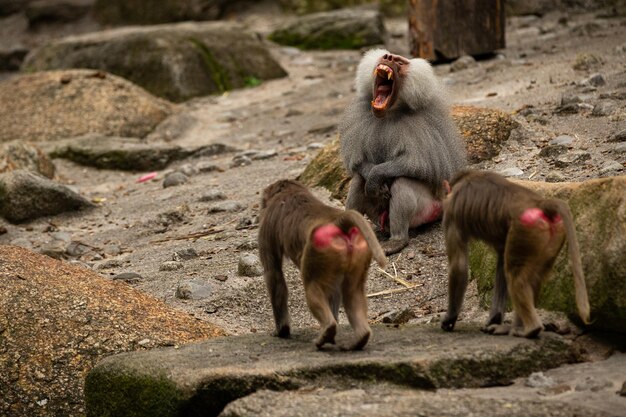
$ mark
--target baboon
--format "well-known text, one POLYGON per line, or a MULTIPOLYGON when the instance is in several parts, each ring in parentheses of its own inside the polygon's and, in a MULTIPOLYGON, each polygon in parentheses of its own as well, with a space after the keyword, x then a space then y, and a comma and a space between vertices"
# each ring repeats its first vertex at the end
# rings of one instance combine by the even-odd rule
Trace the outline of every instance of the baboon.
POLYGON ((569 257, 574 278, 577 308, 583 323, 589 323, 590 310, 573 220, 569 207, 563 200, 544 198, 537 193, 491 172, 466 171, 458 174, 447 187, 450 191, 444 202, 443 226, 449 265, 449 298, 448 311, 441 324, 443 330, 452 331, 461 308, 468 280, 468 243, 474 239, 481 240, 493 247, 497 254, 497 267, 492 307, 485 331, 494 334, 508 334, 530 338, 538 335, 543 328, 535 306, 542 282, 549 274, 557 256, 567 238, 569 257), (502 325, 508 292, 516 315, 512 326, 502 325))
POLYGON ((265 279, 271 301, 276 327, 276 335, 280 337, 290 337, 290 321, 288 309, 288 291, 282 268, 283 255, 291 259, 301 272, 305 290, 307 303, 312 313, 321 325, 321 331, 315 343, 319 349, 326 343, 335 343, 339 305, 342 301, 349 321, 355 333, 355 340, 345 348, 352 350, 362 349, 368 342, 371 332, 367 319, 367 303, 365 289, 367 274, 372 257, 383 267, 386 263, 386 258, 371 228, 361 214, 352 210, 343 211, 323 204, 304 186, 294 181, 282 180, 271 185, 263 191, 260 226, 258 236, 260 257, 265 271, 265 279))
POLYGON ((441 215, 441 184, 466 165, 466 154, 457 129, 452 119, 444 92, 427 61, 419 58, 408 59, 381 49, 366 52, 358 67, 356 77, 356 97, 347 108, 340 125, 341 156, 345 167, 352 178, 345 207, 368 215, 382 230, 389 221, 391 237, 382 245, 387 255, 399 252, 408 244, 410 228, 438 220, 441 215))

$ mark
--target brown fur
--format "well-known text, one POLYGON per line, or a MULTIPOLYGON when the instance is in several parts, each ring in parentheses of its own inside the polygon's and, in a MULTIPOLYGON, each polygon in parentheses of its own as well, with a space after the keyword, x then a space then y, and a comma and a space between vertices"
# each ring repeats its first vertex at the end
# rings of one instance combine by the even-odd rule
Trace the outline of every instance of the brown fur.
POLYGON ((315 343, 319 349, 326 343, 334 343, 339 305, 342 300, 348 319, 356 334, 356 340, 347 348, 352 349, 362 349, 369 339, 371 332, 367 319, 367 302, 365 294, 365 283, 372 256, 383 267, 387 261, 372 230, 361 214, 352 210, 344 211, 325 205, 313 196, 308 189, 294 181, 282 180, 264 189, 259 232, 259 252, 265 272, 265 278, 274 314, 277 337, 288 337, 290 333, 290 321, 287 303, 288 292, 282 269, 283 256, 290 258, 301 272, 305 288, 307 303, 311 311, 322 327, 321 332, 315 343), (331 246, 323 248, 316 246, 313 237, 316 230, 324 225, 334 225, 347 234, 354 226, 360 230, 351 249, 339 250, 331 246))
POLYGON ((537 193, 507 180, 494 172, 465 171, 457 175, 451 184, 451 192, 444 202, 444 216, 443 223, 449 262, 449 305, 447 314, 442 323, 442 328, 449 331, 453 329, 461 307, 467 284, 468 274, 467 244, 473 239, 481 240, 493 247, 498 255, 496 277, 491 314, 485 330, 495 334, 511 334, 516 336, 535 337, 543 328, 534 306, 542 283, 548 275, 563 244, 567 238, 570 260, 573 271, 577 305, 580 316, 585 323, 589 323, 589 303, 572 216, 568 205, 561 200, 544 198, 537 193), (522 223, 520 216, 528 209, 540 208, 546 219, 529 226, 522 223), (507 288, 516 316, 512 328, 502 325, 507 294, 507 288))

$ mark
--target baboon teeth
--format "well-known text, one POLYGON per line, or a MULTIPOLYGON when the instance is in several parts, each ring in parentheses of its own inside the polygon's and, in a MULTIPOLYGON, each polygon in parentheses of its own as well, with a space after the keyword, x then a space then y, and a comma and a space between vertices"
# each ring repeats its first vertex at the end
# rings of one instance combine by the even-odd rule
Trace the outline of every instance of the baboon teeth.
POLYGON ((388 66, 384 64, 379 64, 374 71, 375 75, 379 76, 388 80, 394 79, 393 78, 393 70, 388 66))

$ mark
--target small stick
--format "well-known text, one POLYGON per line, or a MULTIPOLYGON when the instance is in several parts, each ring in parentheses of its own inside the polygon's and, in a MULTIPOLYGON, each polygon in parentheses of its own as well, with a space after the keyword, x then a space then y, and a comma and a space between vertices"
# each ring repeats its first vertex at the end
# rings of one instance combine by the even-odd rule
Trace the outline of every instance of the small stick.
MULTIPOLYGON (((392 279, 402 285, 406 287, 411 287, 414 286, 403 279, 396 276, 394 276, 385 271, 379 267, 378 266, 378 270, 388 277, 392 279)), ((394 265, 394 269, 395 271, 395 267, 394 265)))
POLYGON ((396 289, 391 289, 378 292, 365 295, 369 298, 384 295, 392 294, 416 288, 416 287, 421 286, 417 284, 409 287, 400 288, 396 289))
POLYGON ((150 243, 160 243, 177 240, 197 239, 206 236, 224 231, 226 229, 210 229, 206 231, 192 233, 185 235, 166 238, 153 241, 150 243))

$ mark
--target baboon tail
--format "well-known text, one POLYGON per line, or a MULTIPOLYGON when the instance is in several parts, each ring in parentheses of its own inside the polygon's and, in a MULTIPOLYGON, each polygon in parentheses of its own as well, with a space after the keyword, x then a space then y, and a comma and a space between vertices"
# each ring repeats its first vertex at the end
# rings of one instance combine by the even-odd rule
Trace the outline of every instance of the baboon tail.
POLYGON ((556 199, 548 199, 542 208, 547 216, 550 217, 558 213, 561 217, 566 230, 569 258, 574 280, 576 303, 580 317, 585 324, 590 324, 590 308, 586 286, 582 266, 579 247, 578 243, 572 214, 568 204, 562 200, 556 199))
POLYGON ((354 210, 346 210, 340 217, 340 221, 345 224, 355 225, 362 233, 372 253, 372 255, 381 268, 387 264, 387 259, 382 248, 371 227, 362 214, 354 210))

